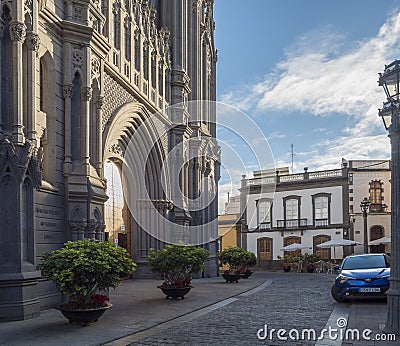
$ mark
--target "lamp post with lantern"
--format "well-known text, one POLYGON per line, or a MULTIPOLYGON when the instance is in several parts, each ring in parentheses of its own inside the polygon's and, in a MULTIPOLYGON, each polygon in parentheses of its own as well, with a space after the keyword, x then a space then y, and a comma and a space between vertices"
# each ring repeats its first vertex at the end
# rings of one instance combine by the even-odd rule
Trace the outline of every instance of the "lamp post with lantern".
POLYGON ((364 237, 364 253, 368 253, 368 229, 367 222, 368 210, 370 205, 370 201, 366 197, 361 201, 360 206, 363 213, 364 225, 364 231, 363 229, 364 237))
POLYGON ((382 119, 385 127, 389 134, 391 146, 391 206, 392 210, 391 217, 391 265, 390 286, 387 292, 387 318, 385 326, 385 332, 390 333, 400 334, 400 318, 399 314, 400 306, 400 123, 399 119, 400 103, 399 91, 400 71, 400 60, 396 60, 390 64, 385 66, 384 72, 379 74, 379 86, 382 86, 388 99, 383 104, 383 108, 379 110, 379 115, 382 119))

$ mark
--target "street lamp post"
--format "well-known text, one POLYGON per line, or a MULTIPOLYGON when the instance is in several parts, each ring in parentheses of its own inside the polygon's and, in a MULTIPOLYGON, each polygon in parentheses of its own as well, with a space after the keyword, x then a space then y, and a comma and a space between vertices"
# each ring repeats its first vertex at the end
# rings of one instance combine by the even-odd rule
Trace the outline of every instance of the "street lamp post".
POLYGON ((363 213, 364 223, 364 253, 368 253, 368 235, 367 218, 367 214, 369 207, 370 203, 369 199, 367 199, 366 197, 361 201, 360 206, 363 213))
POLYGON ((383 87, 387 97, 387 101, 383 104, 383 108, 379 110, 379 116, 381 116, 385 127, 388 131, 391 144, 391 206, 392 210, 391 217, 391 266, 390 287, 387 293, 387 318, 385 326, 385 332, 391 333, 400 334, 400 318, 399 314, 400 300, 400 217, 399 208, 400 210, 400 129, 399 112, 400 100, 399 95, 400 65, 400 61, 397 60, 386 66, 384 72, 379 74, 379 85, 383 87))

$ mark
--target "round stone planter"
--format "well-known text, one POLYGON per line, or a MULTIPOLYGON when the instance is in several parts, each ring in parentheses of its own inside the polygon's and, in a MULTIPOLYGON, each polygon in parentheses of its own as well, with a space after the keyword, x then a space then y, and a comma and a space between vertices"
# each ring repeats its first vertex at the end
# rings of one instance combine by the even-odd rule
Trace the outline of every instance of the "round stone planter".
POLYGON ((251 276, 253 272, 251 271, 247 272, 245 272, 241 275, 243 279, 244 278, 246 279, 249 278, 251 276))
POLYGON ((234 282, 238 283, 238 280, 242 277, 241 274, 222 274, 222 277, 225 279, 226 283, 234 282))
POLYGON ((192 287, 173 288, 168 288, 160 286, 156 286, 161 289, 164 294, 166 295, 166 299, 173 298, 179 298, 184 299, 184 296, 190 291, 192 287))
POLYGON ((112 304, 108 303, 107 302, 107 306, 97 308, 89 309, 74 309, 67 305, 62 305, 55 308, 61 311, 61 312, 69 321, 71 323, 77 322, 82 326, 86 326, 92 322, 96 322, 103 314, 106 310, 112 307, 112 304))

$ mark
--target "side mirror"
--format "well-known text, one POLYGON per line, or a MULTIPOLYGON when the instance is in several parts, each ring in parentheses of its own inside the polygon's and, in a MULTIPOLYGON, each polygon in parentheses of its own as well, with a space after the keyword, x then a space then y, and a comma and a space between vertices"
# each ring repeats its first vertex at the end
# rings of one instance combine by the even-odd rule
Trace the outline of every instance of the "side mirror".
POLYGON ((335 265, 334 267, 333 265, 333 269, 337 271, 338 271, 340 270, 340 266, 339 265, 335 265))

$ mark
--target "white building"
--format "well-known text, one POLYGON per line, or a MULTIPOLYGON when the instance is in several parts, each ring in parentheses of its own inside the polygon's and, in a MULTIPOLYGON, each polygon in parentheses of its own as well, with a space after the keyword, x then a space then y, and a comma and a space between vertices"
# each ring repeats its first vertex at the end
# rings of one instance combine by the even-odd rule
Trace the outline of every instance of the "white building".
MULTIPOLYGON (((365 197, 369 199, 371 204, 368 211, 367 222, 367 230, 368 242, 384 237, 391 237, 391 232, 390 228, 391 222, 391 185, 390 181, 391 177, 391 162, 388 160, 355 160, 348 162, 349 174, 349 204, 350 218, 351 222, 349 231, 354 234, 354 239, 363 244, 364 242, 364 222, 362 212, 360 207, 360 203, 365 197)), ((370 252, 385 252, 390 253, 390 244, 385 245, 380 245, 370 246, 370 252)), ((363 253, 363 245, 355 247, 354 253, 363 253)))
MULTIPOLYGON (((352 247, 331 249, 323 249, 316 246, 321 243, 333 239, 354 239, 363 244, 363 217, 359 205, 364 197, 369 197, 371 202, 370 212, 368 218, 368 242, 384 236, 390 236, 390 169, 388 161, 372 161, 344 161, 340 169, 310 172, 306 167, 304 173, 292 174, 282 174, 280 169, 274 177, 265 177, 257 173, 254 178, 242 180, 241 193, 241 212, 243 213, 246 232, 241 245, 251 251, 257 254, 261 266, 271 267, 278 258, 284 255, 282 248, 287 245, 294 243, 309 245, 309 249, 302 250, 303 253, 316 253, 326 260, 342 257, 352 252, 357 253, 363 253, 363 245, 352 247)), ((390 251, 383 246, 369 248, 371 252, 390 251)))

